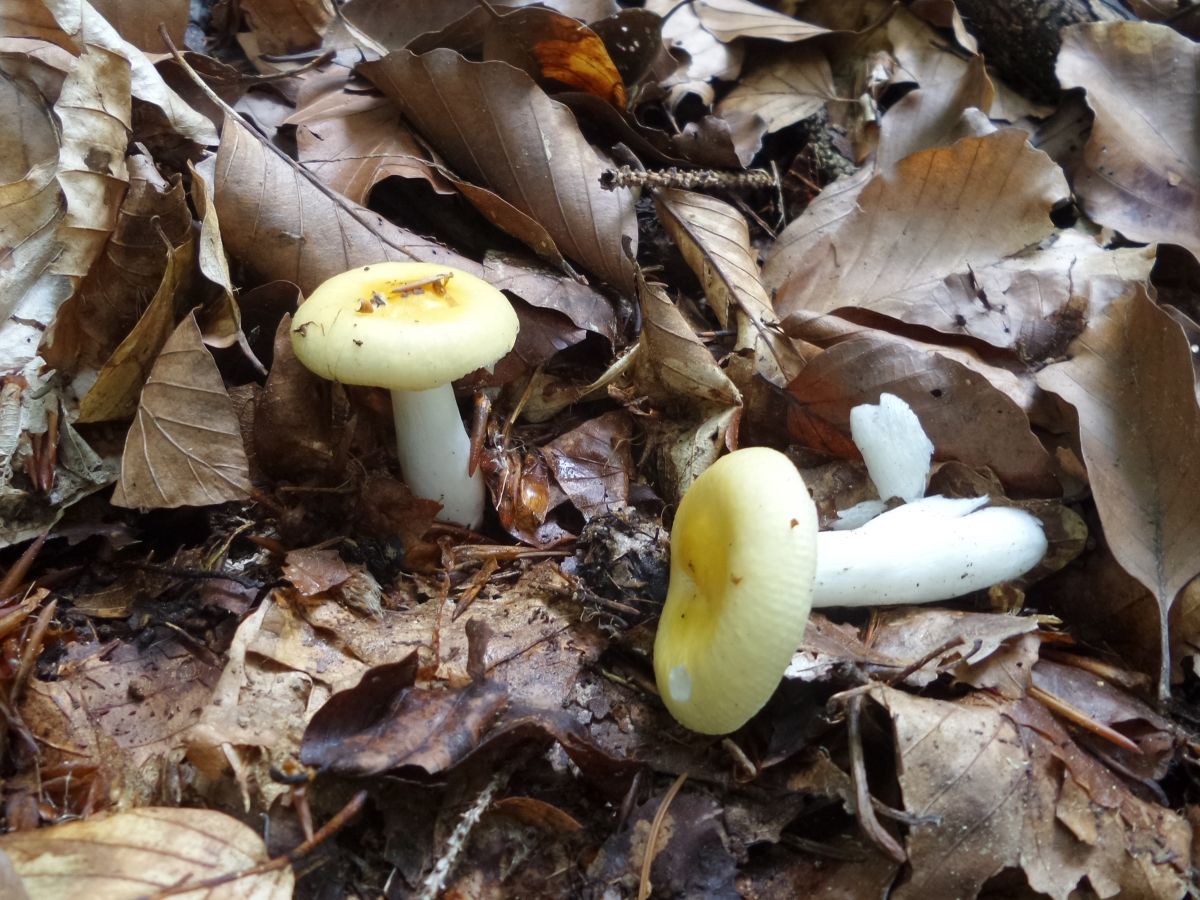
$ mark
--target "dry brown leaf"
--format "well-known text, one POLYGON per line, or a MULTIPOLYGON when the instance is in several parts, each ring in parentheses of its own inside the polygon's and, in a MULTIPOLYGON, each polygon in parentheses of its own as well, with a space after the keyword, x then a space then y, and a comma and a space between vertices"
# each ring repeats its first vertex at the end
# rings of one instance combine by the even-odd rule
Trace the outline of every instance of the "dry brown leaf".
POLYGON ((1048 214, 1055 203, 1067 197, 1067 186, 1060 170, 1043 154, 1028 147, 1024 132, 1009 128, 983 137, 962 139, 951 147, 918 152, 899 162, 891 172, 878 174, 857 194, 856 205, 840 216, 831 218, 829 209, 803 215, 786 229, 764 269, 764 283, 776 292, 776 308, 782 317, 801 309, 820 312, 856 306, 948 332, 971 326, 984 339, 1009 327, 1002 304, 976 292, 947 292, 944 285, 949 279, 970 280, 973 270, 996 263, 1045 238, 1054 229, 1048 214), (943 308, 941 293, 950 293, 956 304, 943 308))
POLYGON ((495 287, 512 293, 533 306, 562 313, 577 327, 601 335, 614 344, 618 334, 618 323, 611 303, 596 289, 550 271, 520 258, 490 251, 484 258, 483 267, 486 280, 495 287))
POLYGON ((633 289, 633 268, 621 245, 626 238, 636 250, 636 223, 630 190, 605 191, 599 178, 609 164, 584 138, 570 110, 546 96, 525 73, 499 62, 473 63, 444 48, 418 56, 406 51, 395 51, 383 60, 359 66, 390 97, 462 178, 490 189, 546 230, 562 253, 625 292, 633 289))
POLYGON ((1177 243, 1200 258, 1200 132, 1195 108, 1200 91, 1200 47, 1167 26, 1138 22, 1108 22, 1066 28, 1056 71, 1063 88, 1082 87, 1097 118, 1073 183, 1090 218, 1137 241, 1177 243))
POLYGON ((804 119, 820 111, 827 101, 837 96, 830 64, 823 50, 813 45, 806 45, 758 53, 733 88, 717 105, 716 114, 728 120, 736 134, 738 120, 758 118, 760 126, 753 144, 738 142, 739 156, 745 163, 752 159, 762 133, 772 133, 804 119))
POLYGON ((28 83, 0 74, 0 115, 8 125, 0 139, 0 337, 0 358, 17 370, 34 360, 44 332, 71 291, 66 279, 47 274, 58 252, 57 225, 65 212, 63 194, 55 175, 58 164, 59 142, 57 129, 49 103, 28 83), (31 289, 42 280, 57 285, 57 290, 35 292, 31 289))
MULTIPOLYGON (((887 110, 881 122, 876 166, 879 171, 889 170, 902 159, 918 151, 947 145, 964 136, 962 120, 964 112, 973 108, 985 113, 990 109, 995 92, 984 66, 983 58, 975 55, 963 67, 956 77, 923 82, 920 88, 907 94, 887 110)), ((942 58, 956 60, 951 54, 939 54, 942 58)))
POLYGON ((98 47, 85 46, 76 66, 64 81, 55 111, 62 129, 58 178, 66 200, 67 212, 57 231, 62 250, 52 267, 54 272, 78 278, 87 274, 116 224, 117 216, 128 182, 125 154, 131 128, 131 105, 129 63, 118 54, 98 47))
POLYGON ((726 445, 730 428, 734 426, 742 409, 742 395, 695 334, 694 330, 661 286, 641 281, 639 287, 643 326, 629 379, 634 396, 647 398, 664 409, 685 409, 687 416, 675 415, 646 419, 647 444, 652 450, 652 463, 659 476, 655 486, 669 502, 677 500, 696 477, 713 463, 726 445))
MULTIPOLYGON (((52 365, 69 372, 99 368, 125 340, 146 309, 147 299, 155 296, 166 285, 169 249, 182 255, 167 290, 172 292, 185 276, 192 258, 192 220, 180 178, 164 179, 148 156, 132 156, 127 160, 130 174, 129 188, 120 207, 114 229, 100 257, 83 280, 77 293, 62 306, 55 320, 51 346, 45 357, 52 365)), ((163 300, 173 325, 173 295, 163 300)))
POLYGON ((1179 325, 1149 298, 1143 287, 1109 306, 1071 347, 1071 360, 1045 368, 1038 376, 1039 385, 1075 406, 1080 422, 1080 440, 1092 490, 1108 542, 1121 565, 1153 593, 1159 606, 1161 668, 1158 687, 1163 696, 1169 691, 1168 614, 1181 589, 1200 572, 1200 502, 1200 407, 1197 403, 1190 346, 1179 325))
POLYGON ((267 55, 288 55, 318 47, 335 14, 331 0, 240 0, 239 6, 256 37, 259 51, 267 55))
POLYGON ((586 520, 624 507, 627 503, 630 479, 634 469, 631 450, 633 427, 628 414, 623 411, 613 411, 582 424, 539 449, 560 487, 586 520))
POLYGON ((878 402, 879 393, 888 392, 900 397, 913 408, 935 447, 936 459, 956 459, 970 466, 988 466, 1019 495, 1050 496, 1060 492, 1052 459, 1030 429, 1026 415, 1011 398, 964 365, 931 350, 913 347, 869 331, 846 339, 813 357, 787 390, 796 400, 789 408, 789 429, 798 442, 839 456, 857 458, 857 451, 849 437, 849 413, 855 405, 878 402))
MULTIPOLYGON (((227 119, 216 161, 215 207, 221 219, 220 234, 229 253, 243 262, 260 281, 283 280, 294 282, 306 295, 331 276, 355 267, 382 261, 413 260, 439 263, 480 275, 479 265, 438 244, 387 222, 380 216, 348 201, 337 203, 267 148, 255 136, 234 119, 227 119)), ((201 260, 205 259, 204 241, 202 237, 201 260)))
POLYGON ((899 900, 924 897, 975 897, 988 880, 1007 867, 1020 867, 1034 890, 1065 900, 1085 875, 1099 895, 1145 898, 1182 897, 1190 852, 1190 829, 1180 816, 1132 796, 1118 777, 1084 755, 1042 708, 1028 700, 1009 705, 981 701, 956 703, 917 697, 890 688, 876 687, 870 695, 891 714, 895 730, 899 780, 908 813, 938 820, 911 827, 906 843, 912 875, 892 893, 899 900), (1090 805, 1067 804, 1077 794, 1092 795, 1090 805), (1058 758, 1069 761, 1065 771, 1058 758))
POLYGON ((735 351, 746 351, 753 360, 748 372, 735 368, 730 375, 744 393, 756 374, 775 384, 781 385, 797 375, 803 363, 789 341, 776 328, 776 318, 770 299, 760 279, 756 257, 750 245, 749 229, 743 216, 731 205, 720 199, 703 194, 667 188, 654 194, 660 220, 698 278, 714 313, 723 328, 737 328, 735 351))
POLYGON ((172 128, 182 137, 201 145, 211 145, 217 142, 216 132, 211 122, 189 106, 167 85, 143 52, 124 39, 86 0, 41 0, 40 4, 23 4, 22 15, 4 23, 0 31, 11 36, 41 37, 73 50, 83 45, 125 57, 130 67, 130 86, 133 96, 159 108, 172 128))
POLYGON ((692 5, 699 20, 705 29, 722 41, 728 42, 741 38, 756 38, 787 42, 801 41, 826 33, 827 29, 798 20, 747 0, 694 0, 692 5))
MULTIPOLYGON (((97 644, 72 646, 71 657, 61 666, 56 681, 33 680, 19 710, 24 721, 43 740, 42 769, 82 764, 96 767, 95 780, 107 786, 101 803, 122 806, 177 802, 179 797, 170 788, 184 751, 182 733, 199 718, 221 670, 174 639, 165 639, 145 648, 125 643, 102 654, 97 644)), ((81 780, 74 786, 68 781, 40 787, 64 810, 70 810, 86 796, 91 783, 81 780)), ((126 597, 147 586, 143 581, 127 578, 123 583, 126 597)), ((32 772, 19 776, 33 782, 32 772)))
POLYGON ((604 43, 594 31, 575 19, 549 9, 529 7, 493 17, 484 33, 483 54, 485 59, 502 61, 521 69, 535 79, 563 85, 600 98, 620 109, 626 106, 626 95, 623 80, 604 43))
POLYGON ((143 385, 156 358, 173 331, 175 323, 175 299, 183 281, 190 272, 193 256, 189 230, 188 241, 177 250, 166 244, 166 266, 161 283, 141 318, 104 364, 91 388, 80 402, 79 423, 88 423, 130 418, 135 413, 143 385))
POLYGON ((355 203, 365 204, 373 187, 387 177, 422 178, 438 193, 452 193, 452 189, 412 136, 398 121, 398 112, 391 102, 382 97, 346 91, 339 87, 307 103, 284 122, 296 126, 298 159, 323 182, 355 203))
POLYGON ((122 38, 143 51, 160 54, 164 52, 165 48, 159 29, 160 24, 167 28, 168 34, 176 46, 183 47, 185 34, 189 19, 189 0, 144 0, 136 5, 120 0, 95 0, 93 5, 97 12, 109 22, 122 38))
MULTIPOLYGON (((87 896, 99 900, 127 900, 192 881, 201 881, 249 869, 268 860, 265 845, 254 829, 225 814, 212 810, 151 807, 63 824, 50 828, 0 836, 0 851, 6 854, 30 896, 52 900, 87 896)), ((286 900, 292 896, 294 877, 290 865, 204 890, 204 896, 216 900, 286 900)))
POLYGON ((111 500, 114 505, 132 508, 155 508, 208 505, 246 498, 250 490, 247 458, 243 448, 239 424, 215 363, 204 346, 194 315, 185 317, 161 351, 142 392, 137 414, 126 440, 119 483, 111 500))

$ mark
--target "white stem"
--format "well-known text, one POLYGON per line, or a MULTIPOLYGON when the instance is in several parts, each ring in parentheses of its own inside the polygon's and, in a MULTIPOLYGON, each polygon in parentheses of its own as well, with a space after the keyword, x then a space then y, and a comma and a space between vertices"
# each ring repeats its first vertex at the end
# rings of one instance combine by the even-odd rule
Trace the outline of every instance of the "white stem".
POLYGON ((949 499, 938 495, 896 508, 853 530, 820 532, 817 541, 817 568, 813 607, 881 605, 930 602, 958 597, 1020 576, 1035 566, 1046 553, 1047 542, 1039 519, 1020 509, 993 507, 979 509, 988 498, 949 499))
POLYGON ((425 391, 391 391, 395 422, 398 458, 405 481, 417 496, 440 502, 443 508, 438 516, 440 520, 476 528, 483 520, 485 485, 479 470, 472 476, 468 475, 470 441, 460 416, 451 384, 447 384, 425 391))

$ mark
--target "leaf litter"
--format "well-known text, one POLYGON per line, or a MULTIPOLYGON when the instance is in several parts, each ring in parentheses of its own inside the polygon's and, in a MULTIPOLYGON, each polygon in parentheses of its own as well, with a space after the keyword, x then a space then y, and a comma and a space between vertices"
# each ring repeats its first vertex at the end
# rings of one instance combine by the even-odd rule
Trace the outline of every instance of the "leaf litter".
POLYGON ((215 896, 797 896, 1184 896, 1194 892, 1200 483, 1195 45, 1185 22, 1097 21, 1064 29, 1056 67, 1062 94, 1030 98, 975 52, 977 20, 945 4, 658 2, 620 11, 612 2, 348 4, 248 2, 191 23, 182 0, 136 15, 117 3, 0 4, 0 106, 9 118, 0 191, 0 688, 0 885, 7 896, 130 896, 206 888, 215 896), (851 408, 897 394, 916 412, 936 449, 930 491, 1026 508, 1044 524, 1049 555, 1022 579, 947 605, 816 613, 776 695, 750 723, 724 739, 687 733, 658 701, 650 663, 657 611, 666 592, 672 512, 690 483, 725 451, 761 443, 786 449, 806 476, 824 522, 874 495, 848 426, 851 408), (383 260, 429 261, 483 276, 512 298, 523 332, 512 354, 457 386, 490 510, 477 531, 437 522, 437 503, 412 496, 395 467, 387 392, 325 382, 297 362, 288 313, 326 277, 383 260), (189 53, 172 58, 152 18, 189 53), (186 67, 212 79, 206 95, 186 67))

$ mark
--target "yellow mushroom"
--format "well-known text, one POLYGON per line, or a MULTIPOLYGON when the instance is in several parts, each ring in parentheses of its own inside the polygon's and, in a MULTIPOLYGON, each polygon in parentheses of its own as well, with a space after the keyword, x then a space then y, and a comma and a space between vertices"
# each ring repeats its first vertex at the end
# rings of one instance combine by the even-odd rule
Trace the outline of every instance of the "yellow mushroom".
POLYGON ((349 384, 383 387, 391 390, 399 462, 406 482, 416 495, 442 503, 441 519, 477 528, 484 512, 484 486, 480 472, 468 473, 469 441, 455 401, 451 382, 477 369, 493 365, 513 347, 520 324, 509 302, 498 289, 467 273, 436 264, 409 262, 386 262, 356 268, 324 281, 295 312, 292 332, 293 346, 300 362, 321 376, 349 384))
POLYGON ((691 485, 679 506, 672 529, 670 583, 654 646, 654 664, 658 688, 668 709, 681 724, 699 733, 720 734, 736 730, 762 708, 778 685, 802 638, 810 607, 816 559, 817 514, 805 484, 791 461, 773 449, 757 447, 739 450, 718 460, 691 485))

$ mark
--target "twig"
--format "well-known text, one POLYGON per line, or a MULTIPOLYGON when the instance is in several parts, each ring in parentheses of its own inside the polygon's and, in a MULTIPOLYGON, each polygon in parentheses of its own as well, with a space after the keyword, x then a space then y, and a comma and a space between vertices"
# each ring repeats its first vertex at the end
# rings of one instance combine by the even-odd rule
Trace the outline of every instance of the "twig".
POLYGON ((603 188, 610 190, 623 187, 676 188, 688 190, 709 189, 745 190, 772 187, 776 184, 776 177, 766 170, 726 171, 706 169, 696 170, 683 170, 673 167, 662 170, 645 170, 623 166, 602 172, 600 181, 603 188))
POLYGON ((1031 684, 1027 689, 1028 696, 1040 702, 1052 712, 1080 727, 1134 754, 1142 755, 1142 750, 1135 742, 1116 730, 1094 719, 1078 708, 1054 694, 1031 684))
POLYGON ((49 534, 47 532, 40 535, 25 549, 17 560, 8 570, 0 581, 0 601, 8 600, 15 593, 39 554, 49 534))
POLYGON ((641 869, 638 896, 638 900, 648 900, 652 893, 651 876, 651 870, 653 861, 658 851, 657 845, 659 835, 669 807, 688 777, 688 773, 684 772, 678 776, 666 793, 657 810, 648 834, 641 869))
POLYGON ((342 828, 363 809, 368 795, 367 790, 361 790, 354 795, 349 802, 310 838, 287 853, 245 870, 195 882, 186 880, 149 896, 144 900, 153 900, 174 895, 212 889, 244 878, 279 870, 301 859, 342 828))
MULTIPOLYGON (((925 665, 936 658, 962 644, 964 640, 962 637, 953 637, 932 650, 897 673, 887 678, 884 683, 891 685, 899 684, 911 675, 922 669, 925 665)), ((960 656, 961 661, 965 662, 981 648, 982 640, 976 639, 970 651, 960 656)))
POLYGON ((851 775, 855 791, 855 801, 857 818, 863 834, 892 859, 901 864, 907 861, 906 853, 892 835, 882 827, 876 817, 867 781, 861 731, 862 694, 852 696, 847 704, 848 745, 851 764, 851 775))
POLYGON ((492 801, 497 792, 507 780, 515 766, 511 763, 496 772, 468 810, 463 814, 447 841, 445 853, 439 858, 433 869, 425 879, 417 896, 418 900, 435 900, 442 893, 446 883, 468 842, 471 833, 492 801))
POLYGON ((260 580, 225 572, 193 568, 172 566, 146 562, 131 561, 123 564, 129 567, 140 570, 183 579, 229 581, 235 583, 242 587, 255 590, 260 590, 268 584, 260 580))
POLYGON ((15 705, 20 699, 31 674, 44 640, 47 628, 57 609, 57 600, 52 600, 40 613, 31 630, 21 654, 18 670, 12 681, 9 694, 10 702, 15 705))

